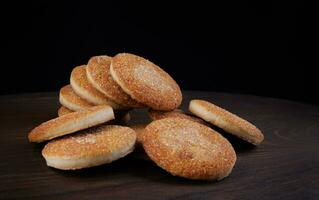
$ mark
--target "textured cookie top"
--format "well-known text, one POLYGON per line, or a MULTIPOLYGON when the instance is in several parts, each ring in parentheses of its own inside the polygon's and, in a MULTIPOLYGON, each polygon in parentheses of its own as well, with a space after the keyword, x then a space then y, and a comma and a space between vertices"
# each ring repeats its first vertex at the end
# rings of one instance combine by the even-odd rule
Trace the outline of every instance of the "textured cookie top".
POLYGON ((93 106, 94 105, 90 103, 78 96, 73 90, 71 86, 72 85, 66 85, 60 89, 59 98, 61 104, 70 109, 74 111, 87 109, 88 108, 93 106))
POLYGON ((167 118, 154 121, 145 128, 142 139, 143 147, 150 158, 158 165, 174 175, 192 179, 203 179, 208 180, 215 179, 220 179, 226 176, 231 172, 236 160, 236 154, 231 144, 221 135, 208 127, 186 119, 176 118, 167 118))
POLYGON ((189 105, 189 109, 192 113, 217 126, 223 129, 228 132, 233 134, 253 144, 258 145, 263 141, 264 137, 261 131, 255 126, 247 121, 232 113, 209 102, 202 100, 192 100, 189 105))
POLYGON ((159 67, 153 63, 141 57, 131 54, 125 53, 121 53, 113 57, 111 64, 110 71, 113 78, 121 87, 125 92, 129 94, 132 98, 154 109, 159 110, 172 110, 176 108, 181 104, 182 98, 182 94, 180 89, 177 83, 173 80, 171 76, 159 67))
POLYGON ((61 116, 72 113, 73 111, 63 106, 61 106, 58 110, 58 116, 61 116))
POLYGON ((121 108, 120 107, 120 106, 108 98, 102 93, 93 87, 90 83, 87 78, 86 71, 86 65, 82 65, 74 68, 71 73, 70 82, 74 92, 82 98, 93 104, 98 105, 102 105, 106 104, 111 106, 115 109, 121 108))
POLYGON ((93 56, 89 61, 86 68, 86 71, 89 82, 97 89, 102 93, 115 102, 125 107, 129 107, 134 108, 142 107, 142 104, 141 104, 134 100, 127 94, 123 91, 119 85, 114 81, 110 74, 110 71, 111 57, 107 56, 93 56))
POLYGON ((100 124, 104 123, 113 119, 114 119, 114 115, 113 110, 110 106, 106 105, 101 106, 97 106, 91 107, 86 110, 74 112, 59 117, 48 121, 41 124, 32 130, 28 135, 29 141, 34 142, 40 142, 52 139, 61 136, 75 132, 81 130, 100 124))
POLYGON ((185 119, 187 119, 195 122, 200 123, 204 125, 206 125, 206 122, 199 118, 189 115, 185 113, 181 110, 177 109, 173 111, 161 111, 150 109, 149 108, 148 113, 151 119, 156 120, 172 117, 180 118, 185 119))
POLYGON ((57 157, 65 159, 71 159, 91 157, 108 154, 115 154, 119 151, 122 151, 123 148, 131 147, 135 144, 136 136, 134 130, 127 127, 120 126, 114 125, 105 125, 98 127, 92 128, 64 138, 58 139, 48 143, 44 148, 42 152, 43 156, 53 157, 57 157))

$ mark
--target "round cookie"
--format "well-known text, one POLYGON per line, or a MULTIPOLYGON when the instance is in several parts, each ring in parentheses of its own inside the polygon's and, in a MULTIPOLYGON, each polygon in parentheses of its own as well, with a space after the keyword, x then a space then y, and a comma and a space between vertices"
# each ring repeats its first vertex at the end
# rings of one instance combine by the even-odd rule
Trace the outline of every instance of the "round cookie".
POLYGON ((185 113, 181 110, 177 109, 172 111, 161 111, 150 109, 149 108, 148 113, 149 115, 152 120, 157 120, 166 118, 171 117, 181 118, 190 120, 195 122, 200 123, 204 125, 207 125, 206 122, 199 118, 189 115, 185 113))
POLYGON ((107 56, 93 56, 89 61, 86 68, 86 72, 88 80, 94 87, 110 99, 116 103, 124 107, 137 108, 143 107, 141 106, 143 105, 134 100, 127 94, 123 91, 119 85, 114 81, 110 74, 110 71, 111 57, 107 56))
POLYGON ((48 166, 64 170, 72 170, 91 167, 109 163, 123 157, 133 151, 136 138, 135 132, 131 129, 127 127, 112 125, 106 125, 94 128, 83 131, 77 134, 52 141, 47 144, 42 151, 42 154, 46 161, 48 166))
POLYGON ((122 107, 109 99, 103 94, 93 87, 89 82, 86 75, 86 67, 87 66, 83 65, 74 68, 71 73, 70 82, 72 88, 77 95, 89 102, 95 105, 109 105, 113 107, 111 108, 118 109, 122 107))
POLYGON ((28 138, 30 142, 41 142, 55 138, 61 136, 68 134, 104 123, 113 119, 114 119, 114 115, 113 110, 110 106, 106 105, 101 106, 96 106, 89 108, 86 110, 74 112, 66 115, 61 116, 43 123, 35 128, 28 134, 28 138))
POLYGON ((170 173, 174 175, 190 179, 207 180, 219 180, 229 175, 231 172, 236 161, 236 154, 231 144, 221 135, 208 127, 186 119, 176 118, 167 118, 154 121, 146 127, 143 133, 142 142, 144 149, 149 157, 159 166, 170 173))
POLYGON ((119 84, 122 89, 134 99, 139 102, 156 110, 173 110, 177 108, 181 103, 182 99, 182 94, 180 89, 177 83, 173 80, 171 76, 159 67, 151 62, 141 57, 131 54, 125 53, 121 53, 113 57, 111 62, 110 71, 112 77, 117 84, 119 84))
POLYGON ((61 106, 58 110, 58 116, 61 116, 72 113, 73 112, 75 112, 63 106, 61 106))
POLYGON ((263 141, 264 137, 262 133, 257 127, 245 120, 232 113, 213 104, 209 102, 202 100, 192 100, 189 105, 189 109, 192 113, 208 122, 209 122, 216 126, 221 128, 226 131, 246 141, 255 145, 259 145, 263 141))
POLYGON ((93 106, 93 105, 80 97, 75 93, 70 85, 66 85, 60 89, 59 98, 60 103, 65 107, 73 111, 85 110, 86 109, 93 106))

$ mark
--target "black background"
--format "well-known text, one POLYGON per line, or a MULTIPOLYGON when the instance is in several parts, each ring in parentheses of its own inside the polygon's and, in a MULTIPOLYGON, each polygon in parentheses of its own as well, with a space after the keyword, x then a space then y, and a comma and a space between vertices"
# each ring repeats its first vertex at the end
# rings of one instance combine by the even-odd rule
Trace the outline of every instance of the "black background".
POLYGON ((278 3, 269 1, 261 2, 204 3, 199 1, 179 2, 181 3, 121 1, 113 2, 108 1, 92 2, 68 1, 62 2, 29 1, 24 3, 13 2, 1 6, 1 45, 2 51, 1 82, 0 93, 5 94, 48 91, 56 91, 68 82, 71 69, 78 65, 85 64, 91 56, 106 54, 111 56, 121 52, 130 52, 147 58, 160 66, 174 77, 182 89, 203 90, 250 94, 283 98, 319 104, 319 99, 316 95, 316 88, 315 73, 306 66, 303 54, 305 50, 303 31, 303 2, 278 3))

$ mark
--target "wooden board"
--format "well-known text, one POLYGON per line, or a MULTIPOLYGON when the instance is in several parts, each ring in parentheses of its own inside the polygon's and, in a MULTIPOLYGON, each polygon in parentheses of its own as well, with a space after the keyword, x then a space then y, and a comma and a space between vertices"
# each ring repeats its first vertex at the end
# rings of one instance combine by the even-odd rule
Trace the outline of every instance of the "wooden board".
MULTIPOLYGON (((38 124, 55 117, 59 106, 57 93, 45 93, 4 96, 0 96, 0 131, 1 135, 0 144, 1 148, 0 155, 0 199, 184 199, 319 199, 319 107, 283 100, 250 96, 206 92, 184 91, 184 109, 187 108, 189 100, 193 98, 202 98, 213 102, 243 117, 257 125, 265 133, 265 141, 257 148, 227 134, 218 129, 232 142, 238 155, 238 160, 231 175, 227 178, 218 182, 210 182, 192 181, 170 175, 150 161, 140 159, 136 153, 111 164, 84 170, 74 171, 61 171, 47 167, 41 155, 42 145, 30 144, 27 139, 27 133, 38 124)), ((144 110, 132 112, 133 123, 148 120, 144 110)))

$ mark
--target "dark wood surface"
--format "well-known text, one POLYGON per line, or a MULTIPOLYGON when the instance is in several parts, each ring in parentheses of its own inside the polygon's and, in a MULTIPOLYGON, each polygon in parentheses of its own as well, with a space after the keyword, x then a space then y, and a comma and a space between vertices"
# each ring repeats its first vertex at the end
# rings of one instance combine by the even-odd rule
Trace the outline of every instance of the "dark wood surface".
MULTIPOLYGON (((57 93, 49 93, 0 96, 0 127, 1 137, 0 142, 1 148, 0 155, 1 159, 0 168, 0 199, 184 199, 319 199, 319 107, 283 100, 251 96, 224 94, 220 93, 185 91, 184 96, 184 110, 191 98, 201 98, 211 101, 236 113, 257 125, 265 135, 265 140, 259 147, 255 147, 228 135, 220 130, 232 143, 237 153, 238 159, 233 171, 229 177, 219 182, 212 182, 192 181, 172 176, 149 161, 139 158, 139 154, 135 153, 111 164, 83 170, 73 171, 62 171, 47 167, 41 155, 42 145, 30 144, 27 139, 27 133, 38 124, 55 117, 59 106, 57 93)), ((143 110, 132 113, 133 123, 148 120, 143 110)))

